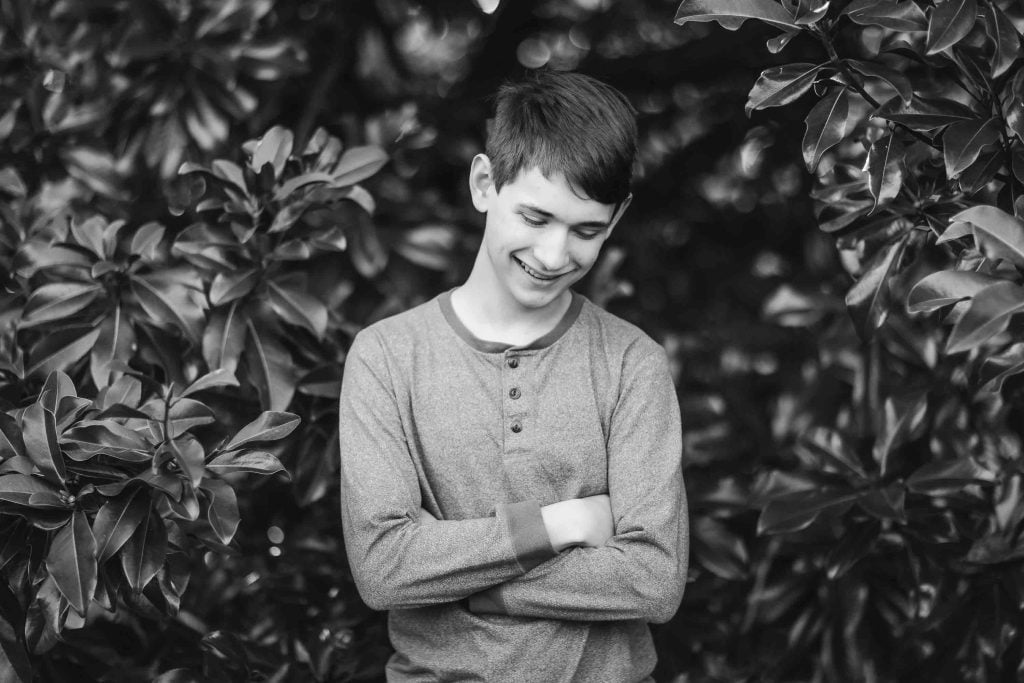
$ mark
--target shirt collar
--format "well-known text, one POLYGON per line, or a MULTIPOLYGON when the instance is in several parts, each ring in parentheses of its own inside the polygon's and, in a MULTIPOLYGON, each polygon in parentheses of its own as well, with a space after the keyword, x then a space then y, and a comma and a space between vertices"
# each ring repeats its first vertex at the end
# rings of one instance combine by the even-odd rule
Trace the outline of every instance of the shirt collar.
POLYGON ((501 353, 511 350, 534 350, 546 348, 560 339, 576 320, 583 306, 584 297, 569 289, 572 299, 569 307, 557 324, 548 332, 526 345, 518 346, 502 342, 489 341, 478 338, 464 325, 455 312, 451 302, 452 289, 445 292, 438 296, 438 301, 445 319, 455 333, 474 349, 487 353, 501 353))

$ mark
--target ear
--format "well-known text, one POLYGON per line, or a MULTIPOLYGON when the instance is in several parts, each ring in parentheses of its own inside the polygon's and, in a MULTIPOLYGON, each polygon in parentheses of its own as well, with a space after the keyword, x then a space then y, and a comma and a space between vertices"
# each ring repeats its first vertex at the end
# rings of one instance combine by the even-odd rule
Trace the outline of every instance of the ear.
POLYGON ((633 197, 632 193, 629 193, 623 201, 617 206, 607 229, 607 233, 606 238, 610 236, 614 228, 621 218, 630 204, 633 197))
POLYGON ((479 212, 486 213, 490 204, 490 198, 494 190, 490 160, 485 154, 477 154, 472 161, 469 176, 469 184, 473 205, 479 212))

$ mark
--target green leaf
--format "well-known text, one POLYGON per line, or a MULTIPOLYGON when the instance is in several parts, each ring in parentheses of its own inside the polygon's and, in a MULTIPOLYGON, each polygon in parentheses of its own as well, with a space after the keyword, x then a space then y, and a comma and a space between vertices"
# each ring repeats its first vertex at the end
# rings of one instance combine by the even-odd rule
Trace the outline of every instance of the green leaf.
POLYGON ((21 429, 16 420, 5 412, 0 411, 0 460, 6 460, 15 457, 25 455, 25 447, 21 429))
MULTIPOLYGON (((90 251, 98 258, 102 259, 107 257, 102 237, 107 223, 103 217, 94 216, 80 223, 73 216, 69 224, 71 232, 76 242, 90 251)), ((123 221, 114 221, 118 228, 123 226, 123 221)))
POLYGON ((1020 35, 1013 24, 1003 11, 993 3, 985 3, 983 7, 986 31, 993 44, 993 54, 991 60, 990 76, 994 79, 1005 73, 1021 54, 1020 35))
POLYGON ((993 206, 977 205, 955 215, 950 219, 953 224, 960 222, 969 223, 972 227, 977 247, 987 258, 1006 260, 1024 269, 1024 221, 993 206))
POLYGON ((322 339, 326 331, 328 319, 328 312, 326 306, 317 298, 297 287, 297 283, 278 280, 268 282, 269 301, 272 308, 279 317, 288 323, 302 327, 308 330, 318 339, 322 339))
POLYGON ((22 418, 23 436, 27 455, 50 482, 63 486, 67 476, 63 456, 59 447, 55 414, 37 402, 29 406, 25 411, 22 418))
POLYGON ((822 427, 814 427, 800 437, 796 446, 798 453, 802 452, 812 460, 831 465, 837 468, 841 473, 848 475, 852 474, 856 479, 866 479, 867 475, 856 454, 846 442, 842 435, 835 430, 822 427))
POLYGON ((235 436, 224 448, 224 452, 238 450, 245 446, 261 442, 280 440, 292 432, 300 422, 300 418, 292 413, 282 412, 264 411, 258 418, 241 429, 235 436))
POLYGON ((30 652, 41 654, 53 648, 58 642, 62 612, 67 609, 66 602, 57 586, 54 576, 50 575, 43 581, 26 611, 25 626, 25 643, 30 652))
POLYGON ((30 349, 30 360, 25 375, 46 375, 54 371, 66 370, 88 353, 95 344, 100 332, 99 327, 87 328, 76 327, 64 330, 45 336, 30 349))
POLYGON ((18 275, 27 279, 33 276, 38 270, 45 270, 56 267, 71 267, 86 270, 90 268, 96 259, 89 256, 84 249, 63 244, 50 244, 43 240, 33 239, 21 244, 15 255, 14 262, 15 270, 18 275))
POLYGON ((1004 352, 995 356, 990 357, 985 360, 979 373, 979 380, 982 384, 982 390, 990 392, 1000 392, 1006 380, 1013 376, 1024 372, 1024 343, 1018 343, 1013 345, 1004 352))
POLYGON ((274 171, 274 177, 278 179, 282 177, 285 165, 292 152, 294 137, 292 132, 280 126, 274 126, 263 135, 258 141, 251 160, 250 167, 254 173, 259 174, 265 164, 271 164, 274 171))
POLYGON ((232 487, 222 480, 207 479, 203 485, 203 489, 207 494, 207 518, 215 534, 225 545, 230 544, 240 522, 236 496, 232 487))
POLYGON ((34 679, 32 666, 27 654, 20 641, 12 637, 10 638, 0 638, 0 680, 12 683, 32 683, 34 679))
POLYGON ((838 87, 833 89, 832 93, 820 100, 810 111, 805 121, 806 127, 802 148, 803 157, 808 170, 814 172, 824 152, 841 142, 848 132, 849 106, 848 94, 845 87, 838 87))
POLYGON ((0 500, 22 505, 29 505, 31 497, 36 494, 49 494, 55 497, 59 497, 59 490, 40 477, 16 472, 0 475, 0 500))
POLYGON ((976 161, 961 173, 958 179, 958 184, 964 193, 971 195, 979 191, 989 184, 1002 167, 1005 157, 1001 145, 993 144, 984 148, 976 161))
POLYGON ((1013 315, 1024 310, 1024 288, 1011 281, 1003 281, 979 291, 972 299, 969 307, 954 327, 946 346, 946 352, 950 354, 969 350, 983 343, 991 337, 1006 330, 1013 315))
MULTIPOLYGON (((310 172, 291 178, 275 190, 273 198, 277 202, 285 201, 298 189, 314 183, 333 185, 335 181, 333 174, 323 172, 310 172)), ((284 231, 308 206, 300 206, 286 226, 275 229, 271 228, 270 232, 284 231)), ((284 210, 291 209, 293 205, 288 205, 284 210)), ((275 219, 275 224, 279 223, 275 219)))
POLYGON ((79 423, 62 435, 60 441, 67 451, 68 457, 74 460, 86 460, 101 453, 126 462, 148 462, 152 457, 150 444, 142 435, 112 420, 99 421, 87 420, 79 423))
POLYGON ((236 371, 239 358, 242 352, 246 335, 245 316, 237 300, 229 306, 216 309, 211 315, 203 336, 202 344, 203 356, 209 369, 221 369, 232 373, 236 371))
POLYGON ((97 557, 99 563, 103 563, 119 551, 134 533, 147 514, 150 508, 150 497, 147 489, 136 485, 127 493, 105 503, 97 513, 93 526, 93 532, 96 539, 97 557))
POLYGON ((875 78, 884 82, 894 89, 904 103, 909 103, 913 97, 913 91, 911 82, 904 74, 880 62, 872 62, 856 60, 847 60, 848 65, 854 70, 870 78, 875 78))
POLYGON ((388 160, 388 156, 384 150, 376 146, 360 146, 348 149, 342 155, 332 172, 334 187, 340 187, 354 185, 376 173, 388 160))
POLYGON ((674 19, 675 24, 683 25, 687 22, 706 22, 715 21, 728 30, 736 30, 748 19, 755 19, 779 28, 796 28, 793 17, 778 3, 773 0, 683 0, 678 9, 674 19))
POLYGON ((795 23, 801 26, 813 25, 825 17, 830 5, 830 0, 797 0, 795 23))
POLYGON ((898 196, 903 182, 903 161, 906 154, 905 148, 895 135, 889 134, 873 143, 868 153, 864 170, 868 175, 868 189, 874 201, 871 213, 875 211, 879 206, 888 202, 898 196))
POLYGON ((46 566, 60 591, 77 613, 84 616, 96 586, 97 578, 96 542, 84 511, 77 510, 73 513, 71 522, 62 528, 53 538, 46 560, 46 566))
POLYGON ((917 394, 906 396, 886 398, 881 413, 881 423, 873 446, 872 455, 879 464, 880 475, 884 478, 889 475, 889 464, 892 454, 898 447, 912 438, 919 431, 927 409, 927 394, 917 394))
POLYGON ((933 55, 951 47, 967 36, 975 24, 977 13, 977 0, 946 0, 936 5, 929 19, 926 43, 927 55, 933 55))
POLYGON ((205 473, 204 463, 206 454, 201 444, 190 434, 185 433, 175 436, 174 440, 170 442, 169 446, 180 469, 188 478, 186 485, 198 486, 202 480, 205 473))
POLYGON ((695 521, 691 538, 693 542, 693 558, 712 573, 726 580, 735 581, 745 579, 748 574, 749 556, 743 539, 729 530, 725 524, 710 517, 703 516, 695 521))
POLYGON ((34 290, 26 302, 20 327, 27 328, 68 318, 85 309, 103 292, 103 288, 94 283, 79 283, 67 282, 42 285, 34 290))
POLYGON ((889 313, 891 300, 889 279, 898 264, 906 243, 906 237, 891 242, 879 249, 865 268, 858 281, 851 287, 846 296, 846 303, 849 313, 853 319, 862 338, 867 339, 872 337, 875 330, 883 324, 889 313))
POLYGON ((99 325, 99 333, 91 352, 90 372, 97 389, 102 389, 122 376, 123 372, 117 368, 127 364, 132 357, 136 339, 131 321, 124 316, 122 306, 117 304, 99 325))
POLYGON ((211 284, 210 293, 210 301, 212 305, 219 306, 230 302, 248 295, 259 282, 263 272, 259 268, 239 271, 218 273, 211 284))
POLYGON ((267 475, 286 470, 275 455, 262 451, 247 451, 243 452, 231 451, 220 454, 206 464, 207 469, 221 475, 236 472, 254 473, 267 475))
POLYGON ((782 495, 769 501, 762 511, 758 521, 757 534, 770 534, 791 533, 807 528, 822 514, 840 515, 850 508, 860 494, 854 493, 843 493, 821 488, 782 495))
POLYGON ((768 69, 762 72, 749 94, 745 108, 748 118, 754 110, 788 104, 796 100, 810 89, 817 75, 823 67, 808 63, 795 63, 768 69))
POLYGON ((902 124, 916 131, 928 132, 953 123, 976 120, 977 116, 969 107, 949 99, 931 100, 916 96, 908 105, 899 97, 895 97, 883 104, 872 115, 902 124))
POLYGON ((204 318, 204 311, 187 287, 165 272, 143 276, 139 275, 131 275, 131 289, 139 303, 148 315, 158 324, 179 330, 188 338, 196 342, 200 340, 200 332, 204 318))
POLYGON ((217 159, 211 163, 211 173, 215 177, 225 181, 241 192, 243 196, 248 195, 248 189, 242 169, 232 162, 224 159, 217 159))
POLYGON ((232 372, 222 368, 216 369, 205 375, 197 379, 182 392, 181 397, 186 397, 192 394, 214 388, 228 386, 236 387, 240 384, 232 372))
POLYGON ((994 474, 980 466, 969 456, 964 456, 954 460, 945 460, 927 463, 911 474, 906 481, 907 488, 914 492, 929 495, 946 495, 960 491, 965 485, 980 483, 992 483, 995 479, 994 474))
MULTIPOLYGON (((171 406, 166 419, 171 432, 166 436, 174 438, 197 426, 213 423, 216 419, 211 409, 203 403, 189 398, 179 398, 171 406)), ((163 421, 165 417, 165 405, 163 400, 159 398, 153 398, 145 403, 140 409, 156 421, 163 421)))
POLYGON ((926 16, 913 0, 906 0, 899 2, 895 0, 855 0, 845 7, 841 14, 846 16, 855 23, 868 26, 875 25, 901 32, 922 32, 927 30, 928 21, 926 16))
POLYGON ((251 319, 247 319, 246 326, 249 341, 244 350, 249 379, 259 394, 263 408, 278 411, 286 409, 291 402, 297 381, 296 371, 291 357, 271 331, 257 327, 251 319))
POLYGON ((380 240, 373 222, 364 214, 347 226, 349 242, 349 252, 353 265, 359 274, 367 278, 374 278, 384 269, 388 261, 388 254, 380 240))
POLYGON ((147 505, 143 517, 121 551, 121 562, 124 573, 132 590, 139 593, 157 573, 163 564, 167 549, 167 536, 163 519, 151 506, 147 505))
POLYGON ((976 160, 985 146, 997 143, 1000 139, 1001 126, 995 118, 985 120, 962 121, 950 125, 943 134, 943 153, 947 176, 952 179, 957 176, 976 160))
POLYGON ((130 254, 141 257, 144 261, 152 261, 156 259, 158 252, 159 245, 163 238, 166 229, 161 224, 154 222, 148 222, 139 228, 135 233, 132 238, 130 246, 130 254))
POLYGON ((983 289, 1000 281, 994 277, 970 271, 951 271, 947 270, 929 274, 914 285, 908 296, 908 308, 911 313, 930 312, 965 299, 970 299, 983 289))
POLYGON ((960 221, 951 223, 943 232, 941 236, 936 240, 936 244, 941 244, 966 237, 973 237, 973 226, 969 223, 960 221))

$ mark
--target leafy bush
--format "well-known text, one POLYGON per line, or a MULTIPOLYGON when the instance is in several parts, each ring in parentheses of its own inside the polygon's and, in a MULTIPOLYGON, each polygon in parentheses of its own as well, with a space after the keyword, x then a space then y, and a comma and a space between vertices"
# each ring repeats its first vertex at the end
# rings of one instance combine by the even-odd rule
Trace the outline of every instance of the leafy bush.
POLYGON ((796 102, 812 91, 818 99, 807 113, 801 153, 817 184, 813 191, 820 228, 834 237, 847 278, 817 287, 782 286, 764 303, 765 320, 811 333, 800 374, 768 370, 778 380, 769 408, 771 455, 745 479, 698 469, 690 478, 708 487, 695 497, 696 602, 727 618, 709 630, 677 633, 700 641, 688 666, 729 679, 759 673, 771 680, 1000 680, 1019 670, 1024 586, 1024 507, 1020 499, 1020 373, 1024 372, 1017 314, 1024 311, 1024 86, 1019 9, 1010 3, 951 0, 935 5, 907 0, 858 0, 840 4, 749 0, 721 3, 684 0, 676 16, 677 23, 714 21, 733 31, 750 18, 782 31, 767 46, 775 54, 790 44, 808 60, 765 69, 749 93, 747 113, 796 102), (760 643, 753 651, 739 652, 731 645, 740 637, 760 643), (746 523, 743 511, 760 510, 756 528, 746 523))

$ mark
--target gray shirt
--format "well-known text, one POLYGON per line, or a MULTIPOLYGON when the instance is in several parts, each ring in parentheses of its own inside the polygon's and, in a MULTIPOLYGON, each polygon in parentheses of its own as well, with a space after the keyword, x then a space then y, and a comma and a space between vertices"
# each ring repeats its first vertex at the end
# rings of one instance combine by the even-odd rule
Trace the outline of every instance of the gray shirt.
POLYGON ((358 589, 369 607, 389 611, 389 634, 396 652, 387 666, 388 681, 642 681, 654 670, 655 656, 647 622, 666 622, 679 607, 685 582, 688 545, 687 510, 682 482, 680 414, 664 350, 644 333, 574 293, 570 309, 554 330, 524 348, 478 340, 457 320, 447 292, 421 306, 368 327, 358 334, 347 357, 340 406, 342 516, 348 557, 358 589), (553 551, 540 516, 541 505, 608 492, 616 531, 604 547, 553 551), (435 524, 418 521, 421 506, 440 519, 435 524))

